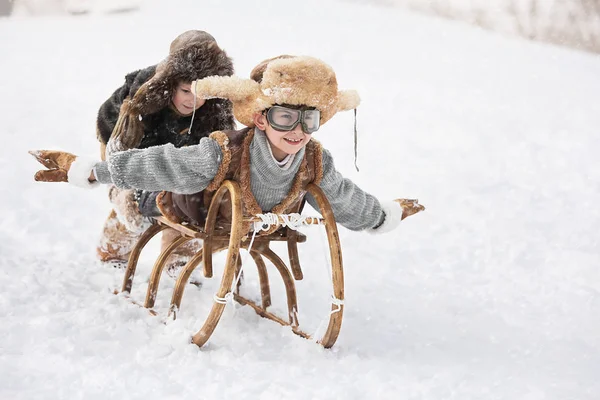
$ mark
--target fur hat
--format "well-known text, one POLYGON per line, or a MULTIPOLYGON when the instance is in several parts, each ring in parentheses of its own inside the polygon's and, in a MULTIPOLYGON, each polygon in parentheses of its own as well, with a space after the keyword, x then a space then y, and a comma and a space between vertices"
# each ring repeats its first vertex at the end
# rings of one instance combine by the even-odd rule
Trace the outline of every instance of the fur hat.
POLYGON ((143 115, 154 113, 170 104, 173 91, 178 82, 185 81, 190 82, 210 76, 231 76, 234 71, 232 62, 224 50, 219 47, 213 36, 203 31, 191 30, 183 33, 173 40, 170 46, 170 52, 167 58, 158 64, 154 76, 140 87, 129 106, 131 111, 143 115))
POLYGON ((235 76, 227 77, 210 77, 199 80, 194 83, 197 96, 205 98, 226 98, 233 102, 235 118, 241 123, 247 126, 253 126, 253 114, 266 109, 275 104, 304 105, 314 107, 321 112, 320 122, 321 126, 339 111, 354 109, 359 105, 360 101, 357 91, 339 91, 335 74, 332 68, 321 60, 311 57, 282 55, 262 62, 254 68, 251 74, 251 79, 243 79, 235 76))

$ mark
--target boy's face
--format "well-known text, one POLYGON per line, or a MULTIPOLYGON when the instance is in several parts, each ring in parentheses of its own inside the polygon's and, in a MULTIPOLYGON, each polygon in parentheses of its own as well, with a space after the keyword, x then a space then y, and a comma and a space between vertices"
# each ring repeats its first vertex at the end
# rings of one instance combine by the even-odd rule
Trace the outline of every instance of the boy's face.
POLYGON ((191 89, 191 83, 187 82, 180 82, 177 86, 172 97, 173 104, 179 113, 185 116, 190 115, 194 112, 193 111, 199 108, 205 104, 206 100, 202 98, 198 98, 194 99, 194 95, 191 89))
POLYGON ((295 154, 301 150, 311 139, 311 134, 303 131, 302 124, 297 124, 296 127, 288 131, 280 131, 273 128, 264 113, 256 113, 254 116, 254 122, 257 127, 265 132, 271 146, 271 149, 275 158, 279 161, 283 160, 288 154, 295 154))

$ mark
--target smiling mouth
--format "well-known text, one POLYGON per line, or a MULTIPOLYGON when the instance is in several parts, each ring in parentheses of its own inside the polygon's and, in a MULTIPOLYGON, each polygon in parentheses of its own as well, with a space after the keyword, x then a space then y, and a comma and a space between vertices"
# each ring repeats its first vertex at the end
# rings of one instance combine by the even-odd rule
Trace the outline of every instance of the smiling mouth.
POLYGON ((301 143, 302 143, 303 140, 301 139, 294 139, 284 138, 284 140, 288 143, 293 145, 297 145, 301 143))

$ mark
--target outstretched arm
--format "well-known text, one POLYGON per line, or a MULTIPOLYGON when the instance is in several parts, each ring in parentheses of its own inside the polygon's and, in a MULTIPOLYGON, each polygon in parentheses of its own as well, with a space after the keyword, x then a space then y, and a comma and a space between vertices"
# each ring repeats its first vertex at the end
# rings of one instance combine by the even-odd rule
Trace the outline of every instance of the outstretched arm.
MULTIPOLYGON (((370 229, 374 232, 386 232, 396 227, 401 220, 425 209, 416 200, 398 199, 394 201, 380 202, 377 198, 361 189, 349 179, 343 177, 335 168, 332 156, 327 150, 323 148, 323 179, 319 185, 327 197, 332 207, 337 222, 351 230, 363 230, 370 229)), ((308 203, 317 208, 316 202, 311 196, 307 196, 308 203)))
POLYGON ((222 160, 222 154, 218 144, 212 139, 204 137, 198 145, 180 148, 176 148, 171 144, 143 149, 133 149, 112 154, 106 162, 89 161, 65 152, 45 151, 31 152, 49 170, 38 171, 35 176, 35 180, 51 182, 67 181, 78 186, 89 186, 99 183, 108 184, 112 183, 121 188, 132 188, 153 191, 165 190, 183 194, 190 194, 203 190, 213 179, 222 160), (90 182, 90 174, 94 168, 97 182, 90 182))

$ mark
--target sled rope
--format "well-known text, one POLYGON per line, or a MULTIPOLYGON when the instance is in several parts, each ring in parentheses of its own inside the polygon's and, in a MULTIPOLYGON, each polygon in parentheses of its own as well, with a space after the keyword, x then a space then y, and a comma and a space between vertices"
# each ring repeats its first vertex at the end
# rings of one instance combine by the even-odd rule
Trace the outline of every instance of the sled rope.
POLYGON ((323 327, 330 317, 332 315, 340 311, 341 307, 344 303, 344 300, 338 299, 332 294, 330 297, 331 299, 331 304, 332 304, 338 307, 332 310, 328 313, 327 317, 323 318, 319 324, 313 336, 313 341, 317 342, 322 339, 323 331, 323 327))
POLYGON ((357 134, 357 110, 355 107, 354 112, 354 161, 355 167, 357 172, 359 172, 359 167, 358 169, 357 160, 358 153, 357 134))
POLYGON ((225 305, 231 302, 232 304, 233 300, 233 296, 232 292, 228 292, 223 298, 219 297, 215 294, 214 297, 214 301, 217 303, 221 304, 225 304, 225 305))
POLYGON ((300 226, 306 225, 321 224, 322 222, 312 217, 303 216, 298 213, 286 214, 280 214, 268 213, 264 214, 256 214, 256 217, 260 218, 260 221, 254 221, 254 231, 268 231, 272 225, 279 225, 287 227, 293 230, 298 230, 300 226))
MULTIPOLYGON (((303 216, 298 213, 286 214, 265 213, 267 214, 255 214, 261 220, 253 222, 253 234, 245 256, 244 257, 238 274, 232 288, 236 288, 241 278, 244 267, 253 245, 257 233, 261 231, 267 231, 274 225, 278 225, 285 226, 296 231, 302 225, 321 224, 321 221, 315 219, 315 218, 303 216)), ((222 304, 233 303, 234 296, 232 289, 223 297, 219 297, 215 294, 213 298, 215 302, 222 304)))
MULTIPOLYGON (((322 224, 322 220, 315 223, 315 218, 303 216, 298 213, 284 214, 267 213, 265 214, 255 214, 261 220, 253 222, 253 234, 245 256, 244 257, 239 271, 230 291, 224 297, 220 297, 215 294, 213 298, 216 303, 227 305, 229 303, 234 305, 234 301, 233 288, 237 287, 242 275, 243 270, 253 245, 257 233, 261 231, 268 231, 274 225, 278 225, 285 226, 296 231, 300 226, 307 225, 322 224)), ((330 294, 331 304, 337 307, 329 311, 327 318, 322 319, 318 327, 313 336, 315 341, 319 341, 321 338, 323 326, 330 316, 340 311, 343 304, 344 300, 336 298, 334 294, 330 294)), ((324 247, 323 247, 325 262, 327 266, 327 273, 331 286, 333 286, 332 272, 329 266, 329 261, 324 247)))
POLYGON ((242 275, 243 270, 253 245, 254 240, 258 231, 254 230, 247 252, 244 257, 242 261, 240 269, 230 291, 223 297, 218 297, 215 293, 214 298, 214 302, 221 304, 225 304, 229 303, 234 305, 234 301, 233 288, 237 287, 242 275))
MULTIPOLYGON (((281 225, 297 231, 300 226, 315 224, 315 218, 303 216, 298 213, 286 214, 281 214, 267 213, 265 214, 259 214, 255 215, 261 220, 253 222, 253 233, 247 252, 242 261, 240 270, 232 287, 235 288, 241 278, 243 269, 251 250, 257 233, 261 231, 268 231, 272 225, 281 225)), ((215 302, 222 304, 233 303, 233 290, 231 290, 223 297, 219 297, 215 294, 213 298, 215 302)), ((322 224, 319 220, 316 224, 322 224)))
MULTIPOLYGON (((322 319, 313 335, 313 341, 318 342, 322 339, 323 331, 323 327, 326 322, 330 319, 331 315, 335 314, 341 310, 341 306, 344 304, 344 300, 336 298, 334 294, 330 293, 331 304, 336 306, 336 308, 329 311, 326 317, 322 319)), ((329 259, 328 254, 324 246, 321 246, 323 251, 324 260, 325 260, 327 278, 330 283, 330 287, 333 287, 332 271, 330 267, 331 264, 329 259)), ((325 232, 321 229, 322 242, 327 239, 325 232)))

